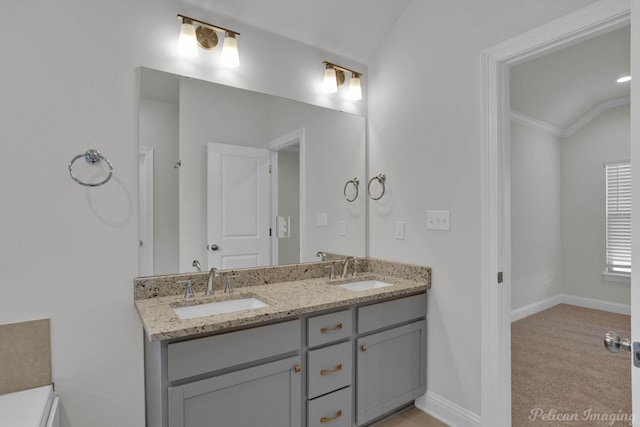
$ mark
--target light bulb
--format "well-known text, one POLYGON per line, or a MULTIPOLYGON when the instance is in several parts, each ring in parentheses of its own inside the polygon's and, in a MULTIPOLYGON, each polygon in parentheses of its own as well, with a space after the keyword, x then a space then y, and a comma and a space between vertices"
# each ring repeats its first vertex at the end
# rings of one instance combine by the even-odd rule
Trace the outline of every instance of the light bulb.
POLYGON ((348 98, 351 100, 361 100, 362 96, 360 76, 355 74, 353 74, 350 80, 348 91, 348 98))
POLYGON ((323 89, 325 93, 333 93, 337 92, 338 88, 337 82, 336 71, 332 66, 328 65, 326 69, 325 68, 323 83, 323 89))
POLYGON ((190 21, 183 20, 183 24, 181 26, 179 38, 178 43, 178 50, 181 55, 185 57, 194 57, 198 55, 198 48, 196 34, 196 29, 190 21))
POLYGON ((226 32, 223 44, 223 48, 221 56, 222 61, 224 65, 231 68, 235 68, 239 66, 239 58, 238 47, 236 38, 236 34, 232 32, 226 32))

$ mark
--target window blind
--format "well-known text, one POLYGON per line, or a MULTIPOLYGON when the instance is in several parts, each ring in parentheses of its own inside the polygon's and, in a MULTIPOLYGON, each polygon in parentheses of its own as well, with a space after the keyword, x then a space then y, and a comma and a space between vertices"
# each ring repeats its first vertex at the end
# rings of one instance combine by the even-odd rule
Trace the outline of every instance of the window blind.
POLYGON ((631 270, 631 164, 629 160, 624 161, 605 163, 606 175, 606 265, 605 272, 618 275, 630 276, 631 270))

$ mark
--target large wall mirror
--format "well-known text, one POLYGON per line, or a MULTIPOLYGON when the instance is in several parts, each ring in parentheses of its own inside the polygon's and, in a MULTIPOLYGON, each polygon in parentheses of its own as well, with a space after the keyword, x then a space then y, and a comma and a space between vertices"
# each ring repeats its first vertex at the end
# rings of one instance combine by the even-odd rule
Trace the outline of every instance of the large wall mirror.
POLYGON ((365 117, 141 67, 140 72, 140 275, 160 275, 203 270, 213 267, 228 269, 316 261, 318 251, 359 256, 366 255, 365 195, 365 117), (346 183, 355 178, 360 181, 360 188, 346 183))

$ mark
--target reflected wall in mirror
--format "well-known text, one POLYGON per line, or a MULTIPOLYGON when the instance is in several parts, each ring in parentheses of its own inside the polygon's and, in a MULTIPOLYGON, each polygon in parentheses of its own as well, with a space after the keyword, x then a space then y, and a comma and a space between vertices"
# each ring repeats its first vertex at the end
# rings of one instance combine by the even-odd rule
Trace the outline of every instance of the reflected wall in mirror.
POLYGON ((365 199, 362 195, 352 202, 346 201, 343 190, 346 182, 355 177, 365 178, 365 117, 272 96, 140 67, 140 275, 157 275, 196 271, 195 260, 203 270, 213 267, 224 269, 315 261, 317 251, 365 256, 365 199))

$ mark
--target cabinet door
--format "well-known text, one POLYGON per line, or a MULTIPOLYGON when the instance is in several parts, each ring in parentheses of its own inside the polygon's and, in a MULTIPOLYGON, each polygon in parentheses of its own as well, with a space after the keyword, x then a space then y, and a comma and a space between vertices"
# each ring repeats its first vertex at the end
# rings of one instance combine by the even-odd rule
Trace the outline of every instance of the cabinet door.
POLYGON ((273 427, 299 427, 301 423, 301 395, 302 373, 296 370, 296 366, 300 366, 301 356, 294 357, 174 387, 168 389, 168 407, 169 427, 245 427, 250 426, 273 427))
POLYGON ((416 322, 361 338, 357 340, 357 377, 356 381, 357 417, 357 424, 361 425, 403 405, 412 401, 426 392, 426 320, 416 322))

